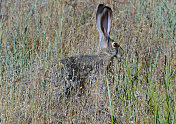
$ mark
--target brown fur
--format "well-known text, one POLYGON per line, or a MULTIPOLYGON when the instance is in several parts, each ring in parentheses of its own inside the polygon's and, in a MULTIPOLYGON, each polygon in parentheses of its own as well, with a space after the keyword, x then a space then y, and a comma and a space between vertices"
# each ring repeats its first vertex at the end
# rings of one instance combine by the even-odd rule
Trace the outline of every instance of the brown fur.
POLYGON ((102 72, 107 71, 107 67, 108 69, 114 58, 116 58, 120 56, 122 56, 123 52, 122 48, 113 40, 109 38, 110 23, 112 16, 112 12, 111 8, 108 7, 101 4, 100 4, 97 11, 97 27, 99 31, 101 43, 99 44, 101 45, 99 50, 98 50, 97 54, 89 55, 82 55, 72 56, 64 59, 60 61, 63 65, 63 68, 61 72, 64 72, 66 79, 70 81, 77 82, 82 86, 87 80, 93 77, 93 79, 96 79, 102 72), (110 17, 108 13, 110 13, 111 16, 110 17))

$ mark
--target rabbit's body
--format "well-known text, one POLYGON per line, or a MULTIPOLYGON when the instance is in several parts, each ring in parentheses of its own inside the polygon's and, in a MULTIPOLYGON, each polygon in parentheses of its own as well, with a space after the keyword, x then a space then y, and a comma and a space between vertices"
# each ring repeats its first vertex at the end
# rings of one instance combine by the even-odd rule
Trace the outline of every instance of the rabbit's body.
POLYGON ((93 77, 92 76, 96 78, 101 74, 100 72, 108 71, 107 69, 109 68, 113 59, 118 57, 121 56, 122 56, 123 52, 122 48, 113 40, 109 37, 110 29, 111 28, 112 12, 111 8, 103 5, 104 4, 100 4, 98 7, 96 15, 97 28, 99 32, 100 38, 100 48, 97 53, 98 54, 90 55, 82 55, 72 56, 64 59, 60 61, 63 65, 63 70, 65 70, 64 73, 68 81, 69 80, 80 82, 81 84, 91 77, 93 77))
POLYGON ((104 55, 77 55, 79 56, 74 56, 61 60, 61 63, 64 64, 65 69, 66 69, 68 74, 67 75, 67 80, 78 81, 83 82, 90 77, 95 76, 99 74, 99 72, 101 72, 110 64, 111 58, 109 56, 105 59, 104 55))

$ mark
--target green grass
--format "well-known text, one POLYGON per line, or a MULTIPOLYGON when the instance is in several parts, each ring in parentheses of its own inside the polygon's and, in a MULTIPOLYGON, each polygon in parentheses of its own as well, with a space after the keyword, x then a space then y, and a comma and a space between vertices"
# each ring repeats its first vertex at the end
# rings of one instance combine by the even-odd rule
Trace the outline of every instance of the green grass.
POLYGON ((84 122, 87 123, 167 123, 176 124, 176 118, 176 63, 176 4, 174 0, 161 0, 157 1, 153 0, 142 0, 121 2, 107 1, 101 1, 112 8, 113 12, 113 19, 111 33, 111 37, 119 43, 125 52, 124 60, 114 62, 114 72, 108 76, 104 75, 104 82, 96 82, 87 84, 83 95, 73 94, 68 100, 64 95, 61 100, 59 97, 62 92, 64 83, 58 79, 59 67, 58 60, 70 56, 81 54, 91 54, 96 52, 99 44, 99 37, 95 21, 96 10, 99 2, 89 1, 58 1, 54 0, 42 1, 37 0, 19 1, 14 1, 8 0, 1 3, 0 18, 0 123, 80 123, 84 122), (102 91, 100 87, 106 87, 102 91))

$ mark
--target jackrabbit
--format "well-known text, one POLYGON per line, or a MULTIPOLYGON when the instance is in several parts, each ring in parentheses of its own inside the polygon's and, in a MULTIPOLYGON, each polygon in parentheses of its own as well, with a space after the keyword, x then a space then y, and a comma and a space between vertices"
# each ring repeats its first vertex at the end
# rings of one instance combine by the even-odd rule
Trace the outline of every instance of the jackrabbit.
POLYGON ((99 32, 100 43, 100 47, 97 53, 92 55, 82 55, 72 56, 59 61, 64 65, 64 71, 66 72, 67 80, 70 80, 79 82, 81 84, 85 82, 88 79, 93 76, 96 77, 104 70, 108 71, 107 69, 110 67, 112 62, 114 58, 121 57, 123 53, 123 51, 121 47, 113 40, 109 37, 111 25, 112 16, 112 12, 111 8, 102 4, 99 4, 96 15, 96 25, 99 32))

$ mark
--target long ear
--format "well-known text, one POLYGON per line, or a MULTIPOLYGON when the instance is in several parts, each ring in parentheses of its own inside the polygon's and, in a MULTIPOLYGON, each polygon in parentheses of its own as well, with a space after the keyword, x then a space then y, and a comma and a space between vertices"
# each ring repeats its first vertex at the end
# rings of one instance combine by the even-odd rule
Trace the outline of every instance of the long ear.
POLYGON ((111 26, 112 15, 112 11, 110 7, 106 6, 103 5, 105 4, 99 4, 96 15, 96 22, 97 28, 99 32, 99 41, 100 39, 99 44, 99 48, 102 47, 106 48, 107 46, 107 42, 106 44, 105 39, 109 37, 110 30, 111 26))
POLYGON ((103 37, 103 33, 101 29, 101 20, 102 12, 105 6, 103 5, 105 4, 99 4, 96 15, 96 25, 99 32, 100 38, 103 37))
POLYGON ((101 36, 102 34, 106 37, 110 37, 109 36, 111 25, 112 15, 112 11, 110 7, 106 6, 103 5, 105 4, 99 4, 96 15, 96 20, 97 28, 101 36))

